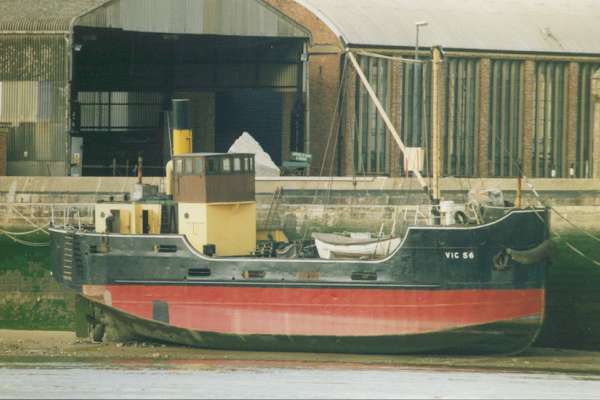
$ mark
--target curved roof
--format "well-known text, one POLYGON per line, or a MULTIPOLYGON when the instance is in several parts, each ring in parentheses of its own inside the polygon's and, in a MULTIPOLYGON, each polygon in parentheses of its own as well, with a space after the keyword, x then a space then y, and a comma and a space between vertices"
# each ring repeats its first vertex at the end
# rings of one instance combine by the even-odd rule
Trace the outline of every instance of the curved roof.
POLYGON ((461 49, 495 51, 549 52, 600 54, 600 9, 597 0, 382 0, 296 0, 318 16, 348 45, 356 47, 365 46, 396 47, 415 47, 416 22, 427 21, 429 25, 419 28, 419 46, 440 45, 447 49, 461 49))
POLYGON ((111 0, 0 0, 0 31, 50 31, 69 32, 71 21, 75 18, 88 12, 103 4, 111 0))
POLYGON ((0 0, 0 32, 70 32, 72 28, 71 24, 76 20, 78 26, 121 29, 129 31, 164 33, 244 36, 309 38, 309 32, 304 28, 277 10, 260 0, 0 0))

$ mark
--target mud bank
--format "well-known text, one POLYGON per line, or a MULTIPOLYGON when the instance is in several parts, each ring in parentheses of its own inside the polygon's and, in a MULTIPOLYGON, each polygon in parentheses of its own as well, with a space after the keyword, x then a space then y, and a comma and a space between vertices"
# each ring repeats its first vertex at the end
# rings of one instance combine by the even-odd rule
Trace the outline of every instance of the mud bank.
POLYGON ((541 348, 531 348, 524 353, 514 356, 394 356, 299 353, 249 352, 220 351, 142 343, 94 343, 78 340, 72 332, 43 331, 0 330, 0 363, 10 364, 17 363, 82 362, 115 365, 164 367, 190 369, 205 369, 216 368, 224 365, 244 367, 310 367, 316 364, 340 368, 366 367, 370 368, 387 367, 439 369, 483 370, 517 372, 535 372, 576 374, 600 376, 600 352, 590 352, 541 348))

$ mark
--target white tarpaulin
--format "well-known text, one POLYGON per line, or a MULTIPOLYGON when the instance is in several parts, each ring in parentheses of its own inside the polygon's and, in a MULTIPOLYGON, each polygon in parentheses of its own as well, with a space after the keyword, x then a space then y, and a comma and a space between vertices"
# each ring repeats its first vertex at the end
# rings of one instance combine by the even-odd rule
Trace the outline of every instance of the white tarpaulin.
POLYGON ((259 143, 247 132, 243 132, 241 136, 235 141, 229 149, 227 153, 248 153, 255 154, 255 172, 256 176, 280 176, 280 170, 272 160, 268 153, 264 151, 259 143))

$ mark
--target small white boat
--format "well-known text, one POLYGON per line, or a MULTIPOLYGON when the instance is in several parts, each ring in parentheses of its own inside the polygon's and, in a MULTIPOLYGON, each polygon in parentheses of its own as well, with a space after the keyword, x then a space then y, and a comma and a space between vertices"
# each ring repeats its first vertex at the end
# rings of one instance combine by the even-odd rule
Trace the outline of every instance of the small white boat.
POLYGON ((364 235, 360 236, 349 236, 327 233, 313 233, 312 235, 320 258, 325 259, 335 259, 352 258, 363 259, 382 258, 388 255, 399 246, 402 238, 387 236, 373 238, 364 235))

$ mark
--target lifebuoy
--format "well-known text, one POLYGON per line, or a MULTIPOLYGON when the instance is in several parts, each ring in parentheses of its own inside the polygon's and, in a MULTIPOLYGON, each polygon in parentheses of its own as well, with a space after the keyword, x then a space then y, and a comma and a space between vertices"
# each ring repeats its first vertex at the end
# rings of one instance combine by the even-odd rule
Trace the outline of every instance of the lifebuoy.
POLYGON ((462 225, 467 224, 468 220, 466 215, 465 213, 461 211, 457 211, 454 215, 454 219, 456 224, 458 224, 462 225))

